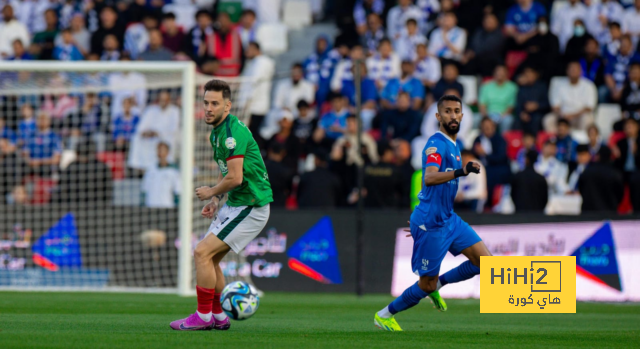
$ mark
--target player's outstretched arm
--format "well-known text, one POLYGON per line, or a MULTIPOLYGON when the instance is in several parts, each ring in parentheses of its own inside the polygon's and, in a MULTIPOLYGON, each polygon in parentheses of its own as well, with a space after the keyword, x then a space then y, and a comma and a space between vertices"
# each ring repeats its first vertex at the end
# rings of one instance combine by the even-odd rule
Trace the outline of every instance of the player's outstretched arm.
POLYGON ((242 184, 243 178, 243 164, 244 158, 238 157, 227 161, 228 174, 213 187, 200 187, 196 189, 196 194, 201 201, 209 199, 214 196, 225 194, 242 184))
POLYGON ((454 171, 440 172, 438 167, 432 166, 428 166, 425 170, 424 182, 426 186, 431 186, 446 183, 454 179, 462 176, 466 176, 471 173, 479 173, 480 165, 476 163, 472 162, 468 162, 464 168, 458 169, 454 171))

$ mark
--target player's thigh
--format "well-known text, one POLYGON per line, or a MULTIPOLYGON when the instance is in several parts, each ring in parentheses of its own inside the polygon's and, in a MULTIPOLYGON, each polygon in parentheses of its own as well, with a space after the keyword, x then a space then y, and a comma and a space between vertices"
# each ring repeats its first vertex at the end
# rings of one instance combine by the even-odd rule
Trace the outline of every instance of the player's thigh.
POLYGON ((228 216, 213 230, 211 231, 211 235, 215 235, 221 240, 225 242, 235 253, 240 253, 246 246, 250 242, 262 231, 268 220, 270 213, 270 208, 268 204, 262 207, 253 207, 249 206, 239 207, 234 207, 230 208, 228 216))
POLYGON ((463 254, 475 265, 479 267, 480 265, 480 256, 490 256, 492 255, 482 240, 473 245, 462 250, 462 254, 463 254))
POLYGON ((194 254, 197 259, 202 259, 204 260, 214 258, 219 255, 224 256, 230 249, 229 245, 228 245, 223 241, 219 239, 216 235, 212 234, 207 234, 198 244, 195 249, 194 254))
POLYGON ((441 263, 447 253, 448 247, 448 243, 446 233, 446 229, 435 229, 427 231, 416 224, 411 224, 411 231, 414 241, 412 260, 412 271, 421 277, 437 277, 440 269, 441 263))
POLYGON ((480 237, 477 234, 471 227, 468 223, 464 222, 461 218, 456 215, 452 219, 452 224, 451 226, 453 230, 451 235, 453 238, 449 250, 454 256, 461 254, 465 249, 469 248, 474 245, 481 241, 480 237))

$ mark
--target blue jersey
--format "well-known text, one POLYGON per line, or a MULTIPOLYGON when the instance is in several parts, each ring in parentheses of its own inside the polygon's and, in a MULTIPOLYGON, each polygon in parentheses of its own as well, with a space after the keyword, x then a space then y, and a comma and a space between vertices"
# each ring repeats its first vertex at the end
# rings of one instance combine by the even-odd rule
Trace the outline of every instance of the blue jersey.
MULTIPOLYGON (((430 186, 424 186, 418 196, 419 202, 412 216, 412 223, 423 225, 428 229, 433 229, 445 226, 449 221, 453 214, 453 204, 457 193, 459 180, 456 178, 446 183, 430 186)), ((441 172, 447 172, 462 168, 462 164, 460 150, 463 145, 459 142, 455 142, 443 133, 439 131, 430 137, 426 144, 422 154, 422 165, 423 179, 426 172, 427 167, 436 167, 441 172)))
POLYGON ((534 1, 531 5, 530 8, 525 11, 517 4, 513 5, 508 11, 506 16, 505 25, 516 26, 518 33, 525 33, 536 28, 538 24, 538 19, 543 16, 546 16, 546 10, 544 6, 539 3, 534 1))

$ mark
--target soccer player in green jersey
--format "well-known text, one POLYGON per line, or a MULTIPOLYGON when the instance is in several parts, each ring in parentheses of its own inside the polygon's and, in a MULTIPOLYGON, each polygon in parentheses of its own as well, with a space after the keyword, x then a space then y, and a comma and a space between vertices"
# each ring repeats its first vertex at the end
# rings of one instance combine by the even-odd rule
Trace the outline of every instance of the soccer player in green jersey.
POLYGON ((205 122, 214 127, 209 138, 214 152, 213 157, 220 169, 217 185, 213 187, 201 187, 196 189, 196 194, 200 200, 210 200, 201 211, 202 216, 213 220, 206 236, 195 248, 194 255, 196 270, 197 312, 184 319, 173 321, 170 325, 173 330, 227 330, 230 326, 229 319, 222 310, 220 302, 220 295, 225 285, 224 277, 219 263, 231 248, 238 254, 261 232, 268 220, 270 211, 269 203, 273 201, 268 175, 257 144, 247 126, 235 116, 230 114, 231 104, 230 98, 231 94, 229 85, 221 80, 211 80, 204 87, 205 122), (222 207, 218 207, 226 194, 227 201, 222 207))

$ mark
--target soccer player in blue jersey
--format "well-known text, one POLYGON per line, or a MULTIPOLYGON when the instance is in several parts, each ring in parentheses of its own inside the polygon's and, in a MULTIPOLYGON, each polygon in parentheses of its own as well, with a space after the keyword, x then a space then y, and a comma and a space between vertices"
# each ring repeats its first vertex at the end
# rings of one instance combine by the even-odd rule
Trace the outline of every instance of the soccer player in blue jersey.
POLYGON ((437 309, 444 311, 448 310, 446 304, 437 291, 445 285, 466 280, 480 273, 480 256, 490 256, 490 252, 474 230, 452 210, 458 187, 458 177, 480 172, 479 163, 469 162, 463 167, 461 160, 460 148, 456 141, 462 117, 462 102, 457 96, 445 95, 439 99, 437 106, 438 111, 435 116, 440 123, 439 131, 429 138, 422 155, 422 166, 424 185, 418 196, 420 202, 410 217, 410 231, 414 241, 412 261, 412 271, 420 277, 419 281, 404 291, 402 295, 374 315, 374 324, 379 328, 390 331, 403 331, 393 317, 397 313, 406 310, 418 304, 422 298, 429 297, 437 309), (455 255, 464 254, 469 260, 444 274, 439 276, 441 262, 448 251, 455 255))

